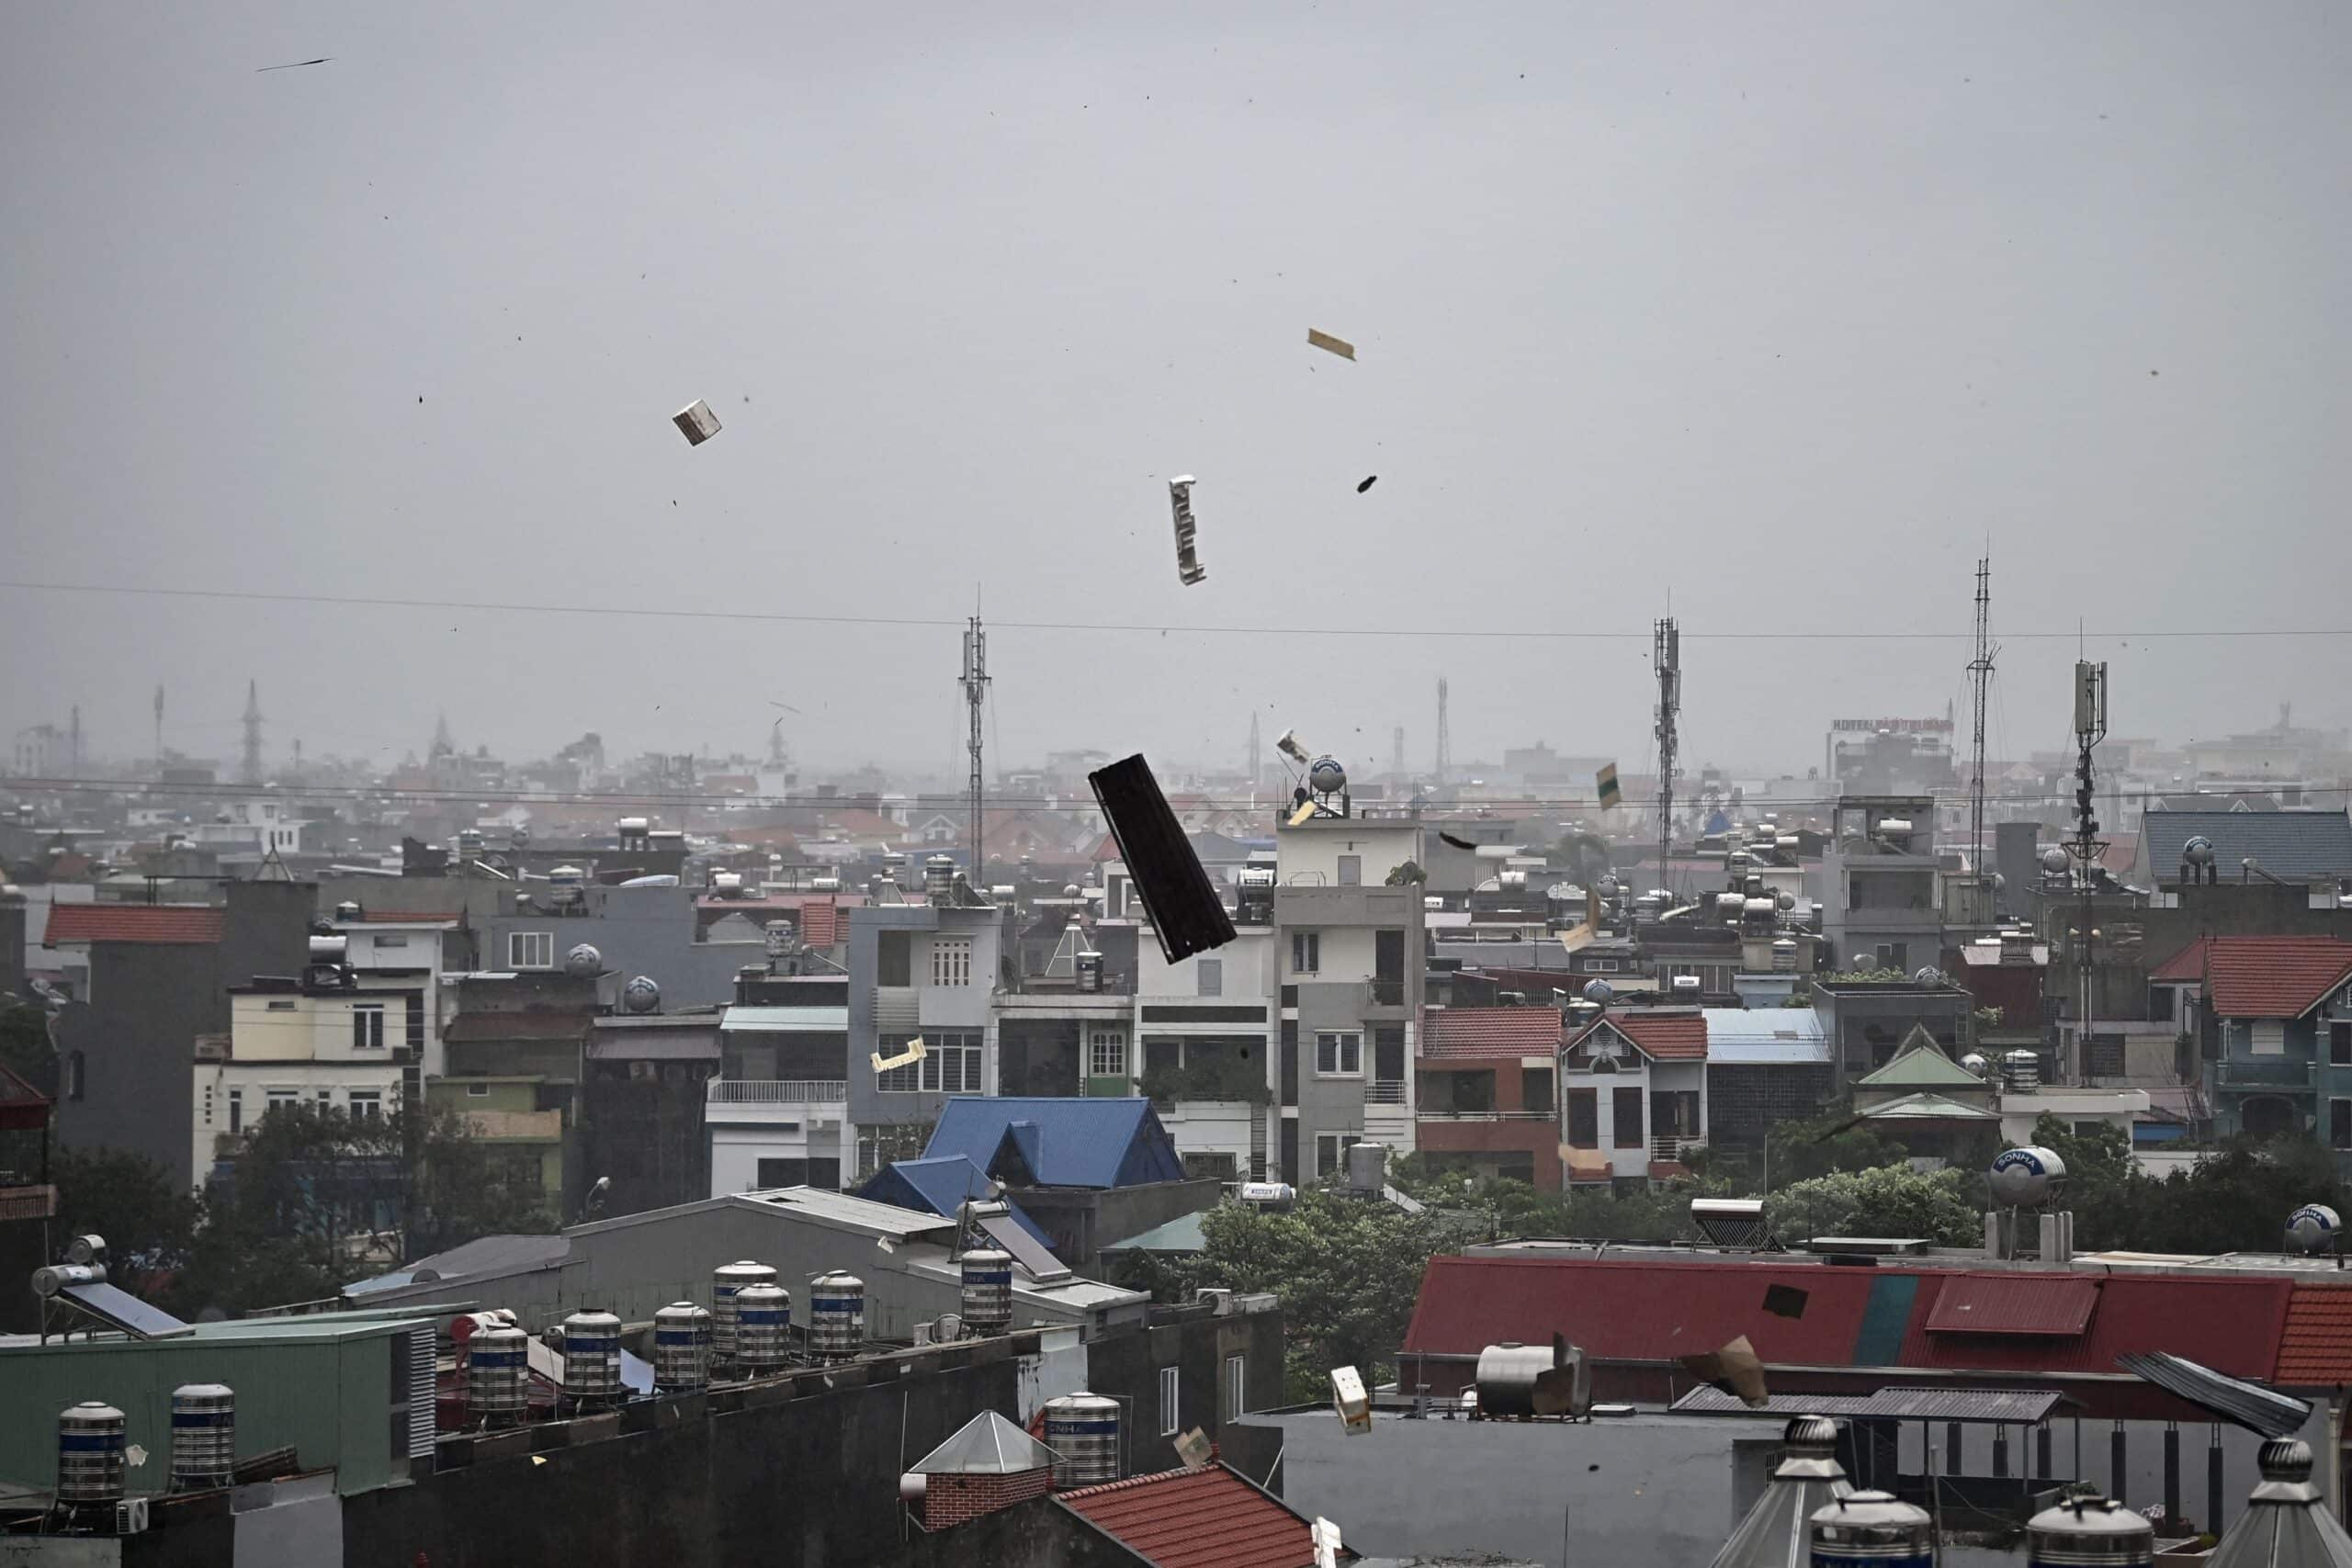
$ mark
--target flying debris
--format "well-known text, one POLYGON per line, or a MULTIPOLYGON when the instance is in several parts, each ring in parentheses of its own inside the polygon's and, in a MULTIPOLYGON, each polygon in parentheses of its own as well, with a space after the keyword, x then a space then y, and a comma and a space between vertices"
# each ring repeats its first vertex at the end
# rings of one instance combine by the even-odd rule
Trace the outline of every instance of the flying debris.
POLYGON ((928 1050, 924 1043, 919 1036, 910 1040, 906 1049, 896 1055, 885 1057, 877 1051, 871 1054, 872 1066, 877 1074, 919 1063, 925 1058, 928 1050))
POLYGON ((334 57, 321 57, 316 59, 300 62, 289 62, 256 68, 256 73, 272 71, 297 68, 330 62, 334 57))
POLYGON ((697 400, 673 416, 673 422, 689 441, 690 446, 698 446, 718 433, 722 425, 706 400, 697 400))
POLYGON ((1439 836, 1442 842, 1450 847, 1468 852, 1475 852, 1477 846, 1474 843, 1441 830, 1439 836))
POLYGON ((1198 563, 1196 545, 1196 529, 1190 501, 1190 490, 1196 481, 1193 476, 1183 474, 1169 480, 1180 578, 1185 585, 1195 585, 1205 579, 1205 570, 1198 563))
POLYGON ((1601 767, 1597 775, 1597 795, 1599 807, 1605 811, 1621 804, 1622 796, 1616 766, 1613 762, 1601 767))
POLYGON ((1175 1439, 1173 1444, 1176 1453, 1188 1470, 1198 1470, 1204 1468, 1216 1455, 1211 1442, 1197 1426, 1175 1439))
POLYGON ((1193 954, 1231 942, 1237 934, 1231 919, 1144 759, 1138 753, 1090 773, 1089 784, 1121 849, 1167 961, 1173 964, 1193 954))
POLYGON ((1356 488, 1357 493, 1362 494, 1369 491, 1376 481, 1378 475, 1371 475, 1363 479, 1356 488))
POLYGON ((1345 341, 1310 327, 1307 335, 1309 345, 1317 347, 1340 357, 1352 361, 1356 358, 1355 346, 1345 341))
POLYGON ((1760 1360, 1745 1335, 1736 1337, 1717 1351, 1679 1358, 1682 1367, 1697 1379, 1736 1397, 1753 1409, 1765 1407, 1770 1401, 1760 1360))

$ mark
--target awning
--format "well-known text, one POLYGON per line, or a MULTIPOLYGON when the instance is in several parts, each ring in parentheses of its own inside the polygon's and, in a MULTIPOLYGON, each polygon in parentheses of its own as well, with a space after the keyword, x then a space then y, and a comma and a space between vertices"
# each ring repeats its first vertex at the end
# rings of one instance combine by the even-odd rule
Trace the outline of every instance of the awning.
POLYGON ((2066 1398, 2055 1390, 1994 1390, 1897 1387, 1883 1389, 1870 1395, 1804 1393, 1770 1395, 1765 1408, 1753 1407, 1714 1387, 1702 1385, 1678 1399, 1670 1408, 1674 1414, 1758 1416, 1815 1414, 1849 1419, 1867 1418, 1955 1421, 1964 1424, 2035 1424, 2047 1418, 2066 1398))
POLYGON ((2082 1334, 2098 1303, 2099 1285, 2095 1280, 2021 1276, 1965 1276, 1948 1279, 1942 1285, 1925 1326, 1928 1333, 2072 1337, 2082 1334))

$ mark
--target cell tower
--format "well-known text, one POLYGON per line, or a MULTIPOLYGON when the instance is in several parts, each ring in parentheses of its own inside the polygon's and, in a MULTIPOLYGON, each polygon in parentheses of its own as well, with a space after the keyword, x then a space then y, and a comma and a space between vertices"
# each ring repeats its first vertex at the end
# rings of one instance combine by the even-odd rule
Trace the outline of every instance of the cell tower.
POLYGON ((1262 758, 1259 715, 1253 710, 1251 714, 1248 744, 1247 761, 1250 791, 1252 796, 1263 785, 1262 758))
POLYGON ((2081 895, 2080 926, 2077 934, 2076 956, 2080 983, 2080 1010, 2072 1081, 2079 1083, 2091 1032, 2094 999, 2094 867, 2107 844, 2097 837, 2099 826, 2095 814, 2094 749, 2108 733, 2107 663, 2077 660, 2075 675, 2074 728, 2078 747, 2075 836, 2065 843, 2066 852, 2075 860, 2081 895))
POLYGON ((164 755, 163 729, 165 704, 165 688, 160 682, 155 689, 153 703, 154 732, 154 754, 160 770, 164 755))
POLYGON ((256 682, 249 680, 248 700, 243 716, 243 736, 240 776, 242 784, 255 784, 262 783, 262 732, 263 716, 258 705, 256 682))
POLYGON ((1391 779, 1401 780, 1406 774, 1406 733, 1403 725, 1396 725, 1393 730, 1391 779))
POLYGON ((1654 663, 1658 689, 1655 734, 1657 745, 1661 886, 1672 886, 1666 878, 1669 862, 1673 793, 1678 739, 1677 726, 1679 707, 1679 629, 1672 616, 1656 622, 1654 639, 1654 663))
POLYGON ((1987 698, 1998 648, 1989 640, 1989 556, 1979 558, 1974 603, 1974 657, 1968 667, 1972 682, 1973 715, 1973 758, 1972 780, 1972 872, 1980 888, 1989 887, 1991 880, 1984 861, 1985 741, 1987 698))
POLYGON ((1451 764, 1448 706, 1448 682, 1442 675, 1437 682, 1437 708, 1434 777, 1436 783, 1442 785, 1448 777, 1451 764))
POLYGON ((982 834, 983 789, 983 715, 989 678, 986 671, 985 635, 979 615, 970 616, 963 645, 963 671, 960 678, 969 714, 968 743, 969 765, 968 787, 970 874, 974 886, 982 885, 985 864, 982 834))

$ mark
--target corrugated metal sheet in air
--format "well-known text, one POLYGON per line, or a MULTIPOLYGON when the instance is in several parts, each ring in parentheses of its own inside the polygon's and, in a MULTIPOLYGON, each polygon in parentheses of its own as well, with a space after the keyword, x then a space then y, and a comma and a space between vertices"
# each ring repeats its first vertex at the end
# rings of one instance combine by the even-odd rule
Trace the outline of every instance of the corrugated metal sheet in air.
POLYGON ((2099 1284, 2089 1279, 1980 1275, 1951 1278, 1942 1283, 1925 1325, 1929 1334, 2014 1335, 2069 1337, 2081 1335, 2098 1302, 2099 1284))
MULTIPOLYGON (((1983 1424, 2035 1423, 2046 1418, 2066 1397, 2057 1390, 1979 1390, 1936 1388, 1887 1388, 1867 1396, 1810 1393, 1770 1395, 1764 1415, 1794 1415, 1813 1413, 1846 1417, 1941 1420, 1983 1424)), ((1736 1397, 1703 1384, 1676 1401, 1670 1409, 1679 1414, 1755 1416, 1758 1414, 1736 1397)))

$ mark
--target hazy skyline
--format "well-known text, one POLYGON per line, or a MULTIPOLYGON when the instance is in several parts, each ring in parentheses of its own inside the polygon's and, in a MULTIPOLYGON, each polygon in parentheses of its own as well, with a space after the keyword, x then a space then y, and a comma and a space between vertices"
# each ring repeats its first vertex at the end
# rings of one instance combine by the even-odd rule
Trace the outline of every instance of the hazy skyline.
MULTIPOLYGON (((1990 541, 2001 658, 1992 750, 2014 758, 2063 740, 2073 638, 2070 630, 2344 629, 2352 531, 2327 513, 2352 477, 2345 384, 2352 170, 2346 21, 2328 6, 1187 7, 1144 15, 1028 7, 341 8, 268 4, 174 9, 17 6, 0 17, 8 378, 0 419, 9 581, 320 595, 944 619, 1131 626, 1624 631, 1613 641, 995 629, 993 762, 1081 745, 1238 762, 1251 712, 1376 772, 1399 722, 1425 767, 1444 673, 1458 760, 1532 741, 1645 765, 1650 621, 1670 606, 1685 630, 1684 761, 1804 772, 1833 715, 1962 713, 1973 561, 1990 541), (1205 584, 1177 583, 1164 480, 1193 472, 1205 584), (1720 641, 1731 631, 1951 633, 1948 641, 1720 641), (668 415, 699 397, 726 429, 689 449, 668 415), (1354 365, 1306 346, 1310 325, 1354 341, 1354 365)), ((957 767, 956 629, 560 615, 0 591, 0 725, 82 717, 94 750, 143 754, 159 680, 171 746, 232 759, 248 677, 260 681, 272 753, 420 751, 443 711, 461 741, 526 758, 596 728, 613 750, 762 750, 779 699, 808 763, 957 767)), ((2272 722, 2352 725, 2352 637, 2094 638, 2112 668, 2114 732, 2178 739, 2272 722)))

